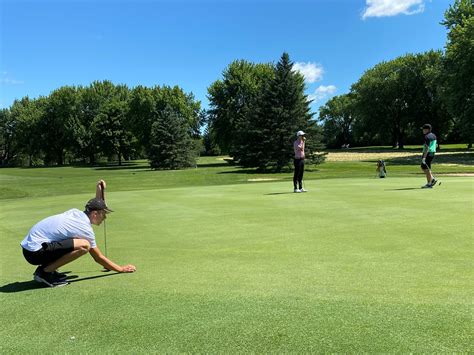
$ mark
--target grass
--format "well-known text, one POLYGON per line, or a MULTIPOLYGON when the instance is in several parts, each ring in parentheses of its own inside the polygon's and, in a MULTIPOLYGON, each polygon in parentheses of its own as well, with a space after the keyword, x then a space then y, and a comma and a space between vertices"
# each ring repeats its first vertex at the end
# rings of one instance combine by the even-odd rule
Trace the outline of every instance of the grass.
MULTIPOLYGON (((230 166, 215 158, 202 159, 198 169, 154 172, 148 170, 143 162, 136 162, 125 167, 9 169, 0 169, 3 202, 0 207, 0 298, 1 306, 0 353, 50 353, 249 352, 472 352, 472 290, 473 264, 472 235, 473 177, 441 176, 442 185, 432 190, 419 190, 424 181, 415 165, 389 165, 389 179, 375 179, 372 161, 330 162, 314 168, 306 174, 307 194, 291 194, 291 173, 264 175, 230 166), (30 279, 34 268, 23 260, 18 244, 30 227, 44 217, 74 207, 80 208, 93 195, 94 183, 100 177, 107 179, 109 205, 116 210, 107 221, 108 253, 115 262, 136 264, 138 271, 133 274, 102 273, 99 266, 86 256, 62 269, 71 275, 71 286, 55 289, 44 288, 30 279), (248 179, 281 179, 265 182, 252 182, 248 179)), ((472 172, 472 165, 467 161, 462 164, 435 166, 445 172, 472 172)), ((103 246, 103 227, 95 227, 99 246, 103 246)))

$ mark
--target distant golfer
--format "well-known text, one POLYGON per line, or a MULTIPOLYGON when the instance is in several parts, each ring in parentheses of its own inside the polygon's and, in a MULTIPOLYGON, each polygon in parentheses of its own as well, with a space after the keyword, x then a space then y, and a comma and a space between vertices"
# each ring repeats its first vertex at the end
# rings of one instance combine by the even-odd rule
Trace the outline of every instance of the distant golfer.
POLYGON ((294 187, 294 193, 308 192, 303 187, 304 161, 305 163, 305 144, 306 136, 303 131, 297 131, 297 138, 294 142, 293 147, 294 145, 294 175, 293 179, 294 187))
POLYGON ((431 164, 434 158, 436 152, 437 142, 437 137, 431 132, 433 127, 429 124, 424 124, 422 128, 424 136, 423 154, 422 159, 421 168, 424 172, 426 176, 427 182, 426 186, 425 184, 422 188, 432 188, 437 182, 431 171, 431 164))
POLYGON ((83 212, 77 209, 71 209, 63 213, 46 218, 34 225, 21 243, 25 259, 32 265, 39 265, 34 273, 34 280, 44 283, 51 287, 55 287, 67 285, 66 275, 58 272, 57 269, 71 262, 89 252, 95 261, 107 269, 118 272, 133 272, 137 269, 132 265, 119 266, 102 254, 97 245, 92 225, 100 225, 106 218, 106 214, 113 211, 107 207, 104 200, 98 198, 103 195, 101 188, 105 188, 105 181, 101 180, 97 183, 96 192, 96 197, 88 201, 83 212))
POLYGON ((387 174, 386 167, 384 160, 379 159, 377 163, 376 171, 380 179, 381 178, 385 178, 387 174))

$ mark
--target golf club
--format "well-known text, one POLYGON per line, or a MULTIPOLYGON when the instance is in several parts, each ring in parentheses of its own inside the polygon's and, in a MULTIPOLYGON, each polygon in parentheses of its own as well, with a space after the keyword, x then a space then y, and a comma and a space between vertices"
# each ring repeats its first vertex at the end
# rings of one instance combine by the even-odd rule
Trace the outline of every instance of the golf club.
MULTIPOLYGON (((108 257, 107 248, 107 240, 106 225, 106 221, 104 218, 103 222, 104 228, 104 248, 105 256, 108 257)), ((105 187, 103 182, 101 182, 101 189, 102 199, 105 203, 105 187)), ((109 269, 105 268, 104 267, 103 271, 106 272, 110 271, 109 269)))

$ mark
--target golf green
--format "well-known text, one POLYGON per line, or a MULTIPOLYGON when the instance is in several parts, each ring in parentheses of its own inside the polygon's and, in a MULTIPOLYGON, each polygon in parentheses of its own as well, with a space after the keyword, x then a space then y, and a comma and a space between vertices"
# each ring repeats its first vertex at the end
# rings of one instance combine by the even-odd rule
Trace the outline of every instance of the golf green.
MULTIPOLYGON (((107 246, 109 258, 120 264, 132 263, 138 267, 135 274, 106 273, 87 255, 60 270, 69 272, 70 286, 51 289, 32 281, 33 267, 23 259, 19 243, 32 225, 43 218, 75 207, 80 209, 93 194, 93 179, 91 193, 4 199, 0 208, 1 275, 0 353, 57 353, 79 352, 104 353, 193 352, 208 353, 249 352, 257 353, 280 352, 469 352, 473 350, 472 328, 473 260, 473 213, 474 181, 472 177, 443 177, 441 186, 422 190, 423 176, 381 179, 357 178, 307 180, 308 193, 294 194, 290 181, 260 182, 229 185, 175 187, 159 189, 135 187, 108 192, 108 204, 116 211, 107 217, 107 246)), ((103 226, 94 227, 99 245, 103 249, 103 226)))

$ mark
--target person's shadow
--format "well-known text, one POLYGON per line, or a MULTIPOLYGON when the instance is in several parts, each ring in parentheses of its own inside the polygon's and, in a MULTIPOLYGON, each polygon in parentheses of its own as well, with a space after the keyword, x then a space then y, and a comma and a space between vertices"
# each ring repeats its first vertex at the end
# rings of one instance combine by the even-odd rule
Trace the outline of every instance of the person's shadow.
POLYGON ((45 288, 49 287, 43 283, 40 283, 33 280, 29 281, 21 282, 14 282, 0 287, 0 293, 12 293, 25 291, 29 290, 45 288))
MULTIPOLYGON (((13 293, 45 288, 50 288, 46 284, 42 283, 32 280, 28 281, 16 282, 4 285, 0 287, 0 293, 13 293)), ((112 276, 120 273, 109 273, 105 274, 94 276, 80 278, 76 275, 68 275, 66 279, 70 284, 76 282, 89 280, 103 277, 112 276)))

